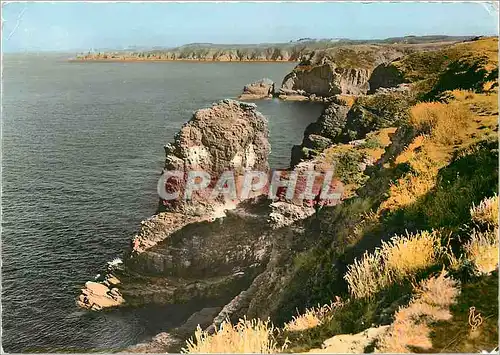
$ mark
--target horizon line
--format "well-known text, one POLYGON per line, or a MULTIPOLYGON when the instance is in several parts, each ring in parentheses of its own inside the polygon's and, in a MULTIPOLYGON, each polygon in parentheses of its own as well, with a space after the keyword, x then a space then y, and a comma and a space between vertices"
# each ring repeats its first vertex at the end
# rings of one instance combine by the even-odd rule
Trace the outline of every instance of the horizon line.
POLYGON ((1 50, 2 54, 26 54, 49 53, 62 53, 60 54, 94 51, 130 51, 135 50, 130 47, 138 47, 137 51, 148 51, 158 49, 171 50, 185 46, 194 45, 218 45, 225 46, 236 45, 240 46, 267 45, 271 45, 288 44, 301 41, 305 42, 310 41, 326 41, 330 40, 347 41, 381 41, 395 38, 420 37, 432 37, 436 36, 455 37, 499 37, 498 33, 493 34, 470 34, 464 35, 436 34, 414 35, 410 34, 383 38, 362 38, 334 37, 312 38, 306 37, 286 42, 234 43, 200 42, 191 42, 176 46, 168 46, 156 45, 152 46, 140 45, 130 45, 124 48, 103 48, 91 49, 78 48, 63 50, 40 49, 36 50, 23 50, 5 51, 3 47, 1 50))

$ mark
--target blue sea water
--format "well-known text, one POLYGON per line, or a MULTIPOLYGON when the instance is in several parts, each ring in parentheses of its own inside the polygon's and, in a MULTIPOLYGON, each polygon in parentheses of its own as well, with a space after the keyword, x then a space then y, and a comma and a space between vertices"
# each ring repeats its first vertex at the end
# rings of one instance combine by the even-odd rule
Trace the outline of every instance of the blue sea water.
MULTIPOLYGON (((157 201, 156 182, 163 165, 164 155, 163 147, 196 110, 224 98, 235 98, 245 84, 267 76, 278 84, 293 67, 293 63, 183 63, 179 62, 143 63, 76 63, 66 61, 67 55, 6 55, 4 60, 2 130, 2 334, 4 350, 10 352, 114 351, 135 344, 181 323, 194 310, 190 305, 117 310, 105 312, 87 312, 76 307, 75 298, 81 285, 95 274, 108 260, 119 257, 142 220, 154 213, 157 201)), ((272 150, 270 161, 272 167, 288 167, 291 145, 300 143, 305 127, 319 116, 322 106, 317 104, 268 100, 256 102, 260 111, 268 117, 272 150)))

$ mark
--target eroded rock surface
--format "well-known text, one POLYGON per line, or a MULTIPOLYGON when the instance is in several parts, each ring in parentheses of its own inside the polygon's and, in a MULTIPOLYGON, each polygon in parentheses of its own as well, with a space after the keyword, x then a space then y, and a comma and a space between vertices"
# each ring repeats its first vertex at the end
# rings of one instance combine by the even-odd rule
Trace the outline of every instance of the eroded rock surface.
POLYGON ((320 353, 333 354, 356 354, 365 353, 365 349, 369 347, 379 338, 388 331, 389 327, 388 325, 385 326, 373 327, 356 334, 339 334, 324 341, 321 348, 312 349, 306 353, 309 354, 316 354, 320 353))
POLYGON ((292 149, 291 162, 291 166, 296 166, 301 160, 312 158, 315 152, 320 152, 338 140, 342 133, 347 123, 347 116, 349 111, 349 107, 338 102, 334 102, 327 106, 323 111, 317 121, 310 124, 305 130, 302 145, 295 145, 292 149))
MULTIPOLYGON (((190 121, 183 126, 181 130, 175 137, 173 143, 165 145, 166 159, 163 174, 172 171, 180 171, 186 173, 190 171, 202 171, 209 174, 213 181, 208 188, 194 193, 191 200, 187 201, 182 198, 163 202, 163 210, 179 212, 189 215, 202 215, 222 209, 227 205, 235 206, 236 201, 219 198, 214 201, 209 195, 217 180, 224 172, 229 170, 234 173, 236 180, 248 170, 267 172, 269 168, 268 157, 270 150, 270 145, 268 141, 268 131, 267 120, 261 113, 256 110, 256 105, 232 100, 222 100, 211 107, 196 111, 190 121)), ((171 177, 166 183, 166 191, 180 191, 181 197, 185 190, 185 182, 171 177)))
POLYGON ((247 85, 243 89, 243 93, 237 98, 240 100, 254 100, 261 99, 272 98, 274 91, 274 82, 270 79, 264 78, 262 79, 247 85))
POLYGON ((355 46, 338 47, 320 51, 314 51, 303 57, 302 61, 284 79, 281 87, 280 94, 285 95, 298 95, 301 91, 309 95, 313 94, 320 97, 330 97, 337 94, 366 94, 370 89, 370 78, 375 68, 382 64, 387 64, 400 57, 402 53, 394 48, 388 46, 366 45, 353 45, 355 46))
POLYGON ((88 281, 83 288, 79 297, 78 298, 77 303, 80 307, 95 310, 100 310, 103 308, 113 307, 121 305, 124 301, 122 295, 116 286, 121 282, 115 277, 111 275, 109 278, 114 282, 110 283, 107 278, 104 282, 98 282, 88 281))
POLYGON ((334 144, 354 142, 364 139, 369 132, 397 125, 408 117, 409 107, 415 103, 415 97, 408 89, 407 84, 401 84, 393 88, 379 88, 375 94, 359 96, 354 99, 354 103, 350 107, 346 105, 342 101, 337 99, 326 107, 316 122, 311 123, 306 129, 302 143, 292 147, 291 166, 295 166, 301 161, 314 158, 325 149, 334 144))
MULTIPOLYGON (((142 222, 138 234, 134 236, 124 258, 123 265, 119 270, 114 270, 111 278, 107 269, 101 281, 87 283, 77 301, 79 306, 95 310, 122 305, 137 306, 148 303, 162 304, 184 302, 195 299, 219 299, 231 298, 250 284, 253 279, 266 266, 271 243, 269 233, 271 229, 267 221, 269 201, 255 201, 252 195, 249 203, 242 205, 240 200, 226 200, 220 195, 215 199, 203 190, 194 193, 191 201, 180 198, 161 204, 161 212, 142 222), (231 214, 227 209, 235 209, 231 214), (120 280, 113 284, 110 280, 120 280)), ((266 118, 256 110, 256 106, 232 100, 222 100, 209 108, 198 110, 175 137, 174 142, 166 145, 166 159, 164 172, 177 171, 184 173, 191 171, 204 171, 217 180, 225 171, 233 171, 239 188, 242 175, 248 170, 268 172, 268 155, 270 151, 266 118)), ((169 179, 166 187, 184 193, 185 180, 169 179)), ((210 189, 217 181, 213 181, 206 190, 210 189)))

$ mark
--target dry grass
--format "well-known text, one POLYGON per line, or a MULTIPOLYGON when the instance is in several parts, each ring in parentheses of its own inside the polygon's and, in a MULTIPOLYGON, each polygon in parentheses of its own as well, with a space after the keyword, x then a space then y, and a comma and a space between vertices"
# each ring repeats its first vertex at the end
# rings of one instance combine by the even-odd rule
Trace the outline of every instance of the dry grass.
POLYGON ((355 102, 357 98, 358 97, 354 95, 340 94, 341 95, 337 95, 337 98, 345 103, 346 106, 351 107, 352 107, 355 102))
POLYGON ((484 90, 489 91, 488 93, 476 93, 472 91, 468 90, 454 90, 450 92, 450 93, 454 100, 466 105, 475 113, 479 114, 479 116, 495 115, 496 116, 498 112, 498 97, 497 88, 491 88, 493 82, 487 82, 484 86, 484 90))
POLYGON ((498 218, 499 211, 498 204, 498 196, 495 194, 493 197, 487 198, 481 201, 478 206, 473 205, 470 210, 471 217, 473 221, 479 224, 483 225, 487 225, 495 227, 499 227, 498 218))
POLYGON ((434 143, 427 137, 420 135, 415 138, 401 154, 395 160, 395 164, 404 164, 412 168, 409 172, 390 185, 388 197, 379 207, 379 211, 386 210, 392 211, 412 205, 421 197, 428 193, 435 185, 439 169, 446 165, 449 159, 450 155, 442 149, 437 149, 434 143))
POLYGON ((466 257, 474 266, 478 274, 489 274, 496 269, 497 269, 499 261, 499 250, 498 229, 496 228, 491 231, 482 232, 474 230, 470 241, 465 246, 466 257))
POLYGON ((451 94, 454 98, 455 99, 459 101, 463 101, 470 100, 474 99, 477 95, 474 91, 470 90, 456 89, 451 91, 451 94))
POLYGON ((459 51, 464 54, 469 53, 478 56, 484 55, 488 58, 488 62, 485 66, 485 69, 490 70, 494 70, 498 65, 498 38, 494 37, 489 37, 476 41, 460 43, 454 46, 459 51))
POLYGON ((437 259, 440 246, 438 234, 434 232, 423 231, 416 234, 409 234, 405 236, 401 236, 393 237, 389 243, 382 243, 382 250, 385 262, 385 266, 389 269, 396 279, 402 279, 410 277, 420 270, 423 270, 435 264, 437 259))
POLYGON ((433 102, 420 103, 412 107, 410 111, 410 123, 421 133, 430 135, 435 142, 447 145, 454 144, 462 140, 464 132, 470 124, 472 120, 472 115, 470 110, 456 102, 447 103, 433 102))
POLYGON ((188 340, 186 348, 181 349, 183 353, 275 353, 283 351, 287 344, 282 347, 278 347, 273 335, 275 330, 273 325, 268 321, 240 319, 238 323, 234 326, 228 321, 224 321, 216 331, 215 333, 211 335, 204 331, 198 326, 193 339, 188 340))
POLYGON ((435 185, 435 179, 431 176, 422 176, 415 174, 408 174, 391 185, 389 189, 389 198, 384 201, 380 206, 380 210, 388 209, 389 210, 394 210, 408 206, 416 202, 418 198, 428 193, 435 185))
POLYGON ((433 346, 430 337, 430 330, 429 326, 431 322, 448 320, 452 317, 448 307, 454 303, 459 293, 459 290, 455 281, 447 277, 444 271, 438 276, 430 278, 421 282, 417 291, 417 296, 412 300, 408 306, 400 308, 396 314, 395 319, 388 332, 383 335, 379 340, 377 345, 376 352, 391 353, 407 353, 412 352, 412 347, 416 348, 429 349, 433 346))
POLYGON ((381 248, 376 250, 372 253, 365 253, 361 259, 356 259, 353 264, 348 266, 348 271, 344 277, 348 284, 350 292, 354 298, 360 298, 371 297, 381 290, 396 282, 412 277, 418 272, 436 264, 439 257, 440 248, 438 233, 424 231, 416 234, 409 234, 405 236, 394 236, 389 243, 383 243, 381 248))
POLYGON ((285 324, 283 330, 291 332, 296 332, 301 331, 312 328, 322 324, 324 321, 329 319, 333 310, 343 305, 339 297, 334 303, 333 300, 330 304, 326 304, 322 306, 315 307, 307 309, 304 313, 293 317, 292 320, 285 324))
POLYGON ((293 317, 293 319, 284 325, 284 330, 293 332, 306 330, 307 329, 313 328, 321 324, 322 324, 322 320, 320 316, 316 313, 315 309, 307 309, 303 314, 299 315, 293 317))
POLYGON ((370 297, 391 284, 391 280, 388 271, 384 267, 382 254, 378 248, 372 253, 365 252, 365 253, 361 259, 356 259, 353 264, 348 266, 348 269, 344 277, 348 284, 349 291, 354 298, 363 298, 370 297))

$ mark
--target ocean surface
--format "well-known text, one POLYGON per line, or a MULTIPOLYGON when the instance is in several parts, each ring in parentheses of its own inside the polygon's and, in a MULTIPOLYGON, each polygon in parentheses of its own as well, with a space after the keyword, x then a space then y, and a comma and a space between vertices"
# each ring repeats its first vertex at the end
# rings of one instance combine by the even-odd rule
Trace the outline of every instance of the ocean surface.
MULTIPOLYGON (((75 297, 82 284, 96 275, 106 262, 120 256, 139 226, 140 221, 154 213, 157 201, 156 183, 164 161, 163 145, 170 141, 185 121, 189 120, 194 110, 208 106, 222 98, 236 98, 245 84, 267 76, 279 85, 282 79, 293 67, 294 63, 192 63, 172 62, 150 63, 73 63, 65 61, 70 55, 6 55, 3 63, 2 169, 2 337, 4 350, 10 352, 113 351, 135 344, 182 323, 193 311, 192 306, 149 307, 142 309, 127 309, 103 312, 87 312, 75 307, 75 297)), ((292 145, 300 143, 305 127, 319 116, 322 106, 317 104, 270 100, 256 102, 260 111, 269 118, 271 148, 271 167, 288 167, 292 145)))

